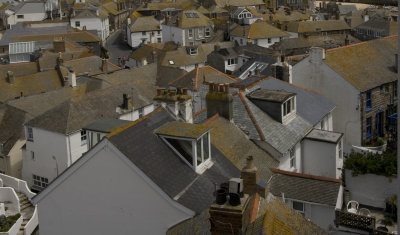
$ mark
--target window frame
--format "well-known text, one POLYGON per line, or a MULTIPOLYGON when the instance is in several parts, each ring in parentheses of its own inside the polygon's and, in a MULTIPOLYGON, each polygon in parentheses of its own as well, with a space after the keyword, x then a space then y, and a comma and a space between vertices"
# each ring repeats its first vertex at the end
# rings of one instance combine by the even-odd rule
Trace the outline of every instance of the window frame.
POLYGON ((293 200, 292 203, 292 208, 296 211, 303 215, 305 214, 305 203, 303 202, 293 200), (295 208, 295 203, 298 205, 302 205, 301 208, 302 206, 302 210, 299 210, 295 208))
POLYGON ((38 187, 42 189, 43 189, 49 185, 49 181, 48 178, 33 174, 32 173, 33 185, 33 186, 38 187))
POLYGON ((371 90, 367 91, 366 92, 366 112, 371 111, 372 109, 372 94, 371 90))
POLYGON ((196 48, 189 48, 189 55, 197 55, 198 51, 198 49, 196 48))
POLYGON ((82 27, 80 25, 80 21, 75 21, 75 27, 82 27))
POLYGON ((17 15, 17 19, 24 19, 24 15, 17 15))
POLYGON ((205 34, 204 32, 205 37, 211 37, 211 29, 208 27, 205 28, 205 34))
POLYGON ((27 127, 27 141, 32 142, 34 142, 33 129, 32 127, 27 127))
POLYGON ((295 146, 293 147, 289 150, 289 154, 290 168, 296 168, 296 153, 295 146))
POLYGON ((81 138, 81 146, 87 145, 87 139, 88 135, 86 130, 82 129, 80 132, 81 138))
POLYGON ((193 29, 188 29, 188 38, 191 39, 195 36, 194 35, 193 29))

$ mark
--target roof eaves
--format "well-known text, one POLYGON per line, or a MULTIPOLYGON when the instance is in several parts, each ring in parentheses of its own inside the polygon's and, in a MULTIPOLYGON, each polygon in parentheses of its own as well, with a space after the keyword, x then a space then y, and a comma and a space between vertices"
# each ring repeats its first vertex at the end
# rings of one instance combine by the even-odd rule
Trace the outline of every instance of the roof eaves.
POLYGON ((291 176, 304 178, 309 179, 324 181, 339 183, 343 182, 339 179, 332 178, 320 176, 313 175, 300 173, 286 171, 274 168, 270 168, 270 170, 274 173, 282 174, 291 176))

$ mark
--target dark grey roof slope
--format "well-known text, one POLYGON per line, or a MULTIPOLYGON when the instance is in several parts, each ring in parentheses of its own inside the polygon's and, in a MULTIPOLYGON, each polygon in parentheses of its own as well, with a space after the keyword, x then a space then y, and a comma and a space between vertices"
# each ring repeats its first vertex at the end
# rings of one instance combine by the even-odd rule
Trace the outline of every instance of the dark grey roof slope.
POLYGON ((274 169, 275 175, 273 175, 268 185, 270 192, 275 196, 279 197, 284 193, 285 198, 290 199, 316 203, 323 204, 331 206, 335 206, 337 201, 339 190, 341 184, 340 180, 322 177, 308 175, 283 171, 274 169))
POLYGON ((130 160, 170 197, 179 203, 199 214, 210 206, 213 201, 214 183, 219 184, 226 181, 230 178, 240 176, 240 171, 213 146, 211 149, 213 166, 200 175, 199 175, 169 148, 153 131, 168 122, 175 121, 164 109, 160 108, 146 118, 129 128, 108 138, 113 144, 130 160))
POLYGON ((313 125, 315 125, 320 121, 335 108, 334 104, 321 94, 314 91, 308 90, 285 82, 274 78, 269 78, 257 84, 262 88, 266 89, 282 91, 296 93, 296 100, 297 102, 296 111, 300 116, 313 125))
POLYGON ((25 122, 28 115, 26 112, 20 110, 10 106, 6 105, 1 105, 0 110, 1 114, 0 119, 0 142, 3 146, 3 150, 0 152, 0 156, 7 155, 14 145, 18 139, 23 139, 24 135, 23 123, 25 122))
POLYGON ((260 88, 257 86, 247 91, 242 92, 235 96, 233 100, 233 119, 236 125, 249 135, 250 139, 257 141, 264 141, 267 143, 280 153, 283 154, 287 152, 311 130, 312 126, 298 114, 292 121, 285 125, 277 121, 264 112, 249 100, 246 95, 254 90, 260 88), (253 122, 254 119, 256 123, 253 122))
POLYGON ((131 121, 123 120, 115 118, 108 118, 97 121, 96 121, 84 127, 84 129, 92 131, 95 131, 105 133, 109 133, 116 129, 121 128, 125 126, 130 123, 131 123, 131 121))

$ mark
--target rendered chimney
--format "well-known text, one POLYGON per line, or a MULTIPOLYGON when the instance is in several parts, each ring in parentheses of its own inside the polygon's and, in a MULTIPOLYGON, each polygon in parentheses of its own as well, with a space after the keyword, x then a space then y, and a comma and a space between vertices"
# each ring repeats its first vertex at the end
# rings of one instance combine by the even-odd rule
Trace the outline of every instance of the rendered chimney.
POLYGON ((72 88, 76 87, 77 83, 76 79, 76 75, 74 71, 73 70, 69 70, 68 77, 68 79, 71 85, 71 87, 74 87, 72 88))
POLYGON ((65 41, 61 38, 57 38, 53 41, 53 46, 55 54, 56 53, 65 52, 65 41))
POLYGON ((15 79, 13 71, 8 71, 7 74, 7 79, 10 84, 13 85, 15 81, 15 79))
POLYGON ((243 180, 243 191, 245 194, 249 194, 251 195, 257 192, 258 188, 257 186, 258 178, 257 169, 254 164, 253 156, 249 156, 247 159, 246 166, 242 169, 241 173, 241 177, 243 180))
POLYGON ((209 83, 209 91, 206 96, 207 113, 207 117, 209 118, 213 116, 217 113, 230 121, 232 121, 233 117, 233 98, 229 91, 229 84, 221 84, 209 83))
POLYGON ((193 123, 193 118, 192 114, 193 110, 192 103, 192 97, 187 93, 188 89, 186 88, 167 89, 163 88, 157 88, 157 95, 154 100, 167 109, 173 113, 177 118, 189 123, 193 123))

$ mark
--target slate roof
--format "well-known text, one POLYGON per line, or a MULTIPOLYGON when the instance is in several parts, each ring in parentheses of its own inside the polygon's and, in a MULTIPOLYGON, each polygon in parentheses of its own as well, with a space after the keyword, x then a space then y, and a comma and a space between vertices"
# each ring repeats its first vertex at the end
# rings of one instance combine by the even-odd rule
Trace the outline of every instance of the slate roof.
POLYGON ((355 28, 355 30, 360 29, 372 29, 370 30, 381 32, 381 35, 385 35, 388 36, 393 35, 397 35, 398 33, 398 26, 397 22, 394 22, 383 19, 378 19, 371 19, 359 25, 355 28))
POLYGON ((398 37, 397 35, 360 43, 338 48, 332 49, 326 51, 326 58, 323 62, 345 79, 357 89, 361 91, 365 91, 389 82, 397 81, 397 74, 394 69, 395 61, 395 54, 398 47, 397 43, 398 37), (347 58, 344 61, 343 58, 347 58))
POLYGON ((231 35, 231 36, 242 37, 253 39, 278 38, 276 37, 287 37, 291 36, 287 33, 273 26, 266 22, 260 21, 254 23, 249 26, 239 26, 232 30, 231 35))
POLYGON ((312 140, 313 140, 332 143, 337 144, 343 135, 342 133, 332 132, 333 131, 328 131, 317 129, 313 129, 305 138, 312 140))
POLYGON ((111 134, 108 138, 110 142, 114 145, 131 161, 170 197, 177 202, 199 214, 208 208, 214 200, 214 183, 220 184, 233 177, 239 177, 240 171, 226 159, 222 153, 212 145, 211 150, 211 158, 214 163, 212 167, 208 169, 203 173, 199 175, 179 157, 153 132, 158 128, 164 124, 175 120, 163 109, 159 108, 149 116, 140 120, 135 124, 123 131, 115 134, 111 134))
POLYGON ((5 105, 0 105, 0 144, 3 144, 3 149, 0 153, 0 156, 7 155, 14 145, 18 139, 24 139, 24 131, 23 124, 29 116, 27 113, 11 106, 5 105))
POLYGON ((268 187, 270 191, 274 196, 280 197, 284 192, 285 198, 290 199, 308 202, 321 204, 335 207, 337 201, 339 190, 341 184, 340 180, 330 178, 315 176, 272 169, 275 174, 268 183, 268 187))
POLYGON ((222 117, 217 117, 217 118, 206 124, 212 128, 211 132, 211 140, 212 144, 228 158, 238 169, 242 169, 246 164, 246 160, 248 156, 253 156, 254 163, 257 167, 259 175, 259 179, 265 182, 267 182, 272 175, 270 168, 278 168, 279 162, 256 145, 234 124, 222 117))
POLYGON ((354 5, 339 5, 337 6, 340 14, 342 15, 347 14, 353 11, 356 11, 357 9, 358 8, 354 5))
POLYGON ((192 90, 197 89, 198 89, 199 85, 204 83, 205 79, 205 82, 222 83, 232 83, 236 81, 236 79, 229 76, 229 75, 225 74, 210 66, 204 66, 202 67, 196 68, 193 70, 170 82, 169 85, 178 87, 186 87, 192 90))
POLYGON ((273 102, 282 103, 292 96, 295 96, 295 93, 287 92, 285 91, 265 89, 262 89, 254 91, 246 96, 253 101, 253 99, 257 100, 268 101, 273 102))
POLYGON ((334 104, 321 94, 316 92, 296 85, 290 84, 280 80, 274 78, 270 78, 262 81, 258 83, 259 87, 265 89, 285 91, 289 92, 296 93, 296 103, 297 101, 296 110, 297 114, 299 115, 314 126, 335 108, 334 104))
POLYGON ((264 5, 265 3, 261 0, 215 0, 216 5, 221 8, 224 8, 228 6, 238 7, 255 6, 264 5))
POLYGON ((299 115, 298 115, 286 125, 284 125, 274 119, 259 108, 246 97, 245 95, 260 87, 256 86, 246 91, 242 91, 233 97, 233 117, 234 123, 246 133, 249 137, 251 139, 256 142, 258 141, 266 143, 281 154, 285 154, 297 143, 302 140, 305 135, 311 130, 312 125, 305 120, 299 115))
MULTIPOLYGON (((103 73, 102 68, 102 58, 101 58, 97 56, 89 56, 91 57, 86 57, 72 60, 64 61, 63 63, 63 67, 66 68, 71 69, 78 75, 82 74, 95 75, 102 73, 103 73)), ((108 61, 108 72, 112 72, 120 69, 121 68, 117 66, 108 61)), ((67 71, 63 71, 63 75, 67 77, 67 71)))
POLYGON ((346 23, 345 21, 341 20, 324 20, 322 21, 310 21, 290 22, 288 25, 288 31, 291 32, 301 33, 314 32, 339 31, 337 30, 350 30, 350 28, 346 23))
POLYGON ((160 26, 160 22, 153 17, 155 16, 142 16, 144 17, 139 17, 134 20, 129 27, 130 27, 131 32, 137 32, 150 31, 161 30, 160 26))
POLYGON ((117 2, 111 1, 113 2, 108 2, 102 5, 102 8, 108 12, 108 13, 116 16, 123 13, 127 11, 127 9, 123 9, 119 10, 118 11, 117 2))
POLYGON ((15 13, 18 14, 24 14, 41 13, 45 14, 45 3, 41 2, 23 2, 21 8, 15 13))
POLYGON ((128 125, 132 121, 123 120, 115 118, 108 118, 100 120, 99 120, 92 123, 84 127, 84 129, 91 131, 106 133, 110 133, 117 129, 122 128, 128 125))
POLYGON ((164 52, 174 50, 178 48, 178 47, 175 43, 171 42, 164 42, 160 43, 155 43, 147 44, 143 45, 129 55, 129 57, 137 61, 141 61, 145 58, 147 60, 148 64, 153 63, 155 59, 159 60, 163 57, 164 53, 164 52), (157 53, 154 56, 153 52, 157 53), (154 57, 156 56, 157 58, 154 57))

